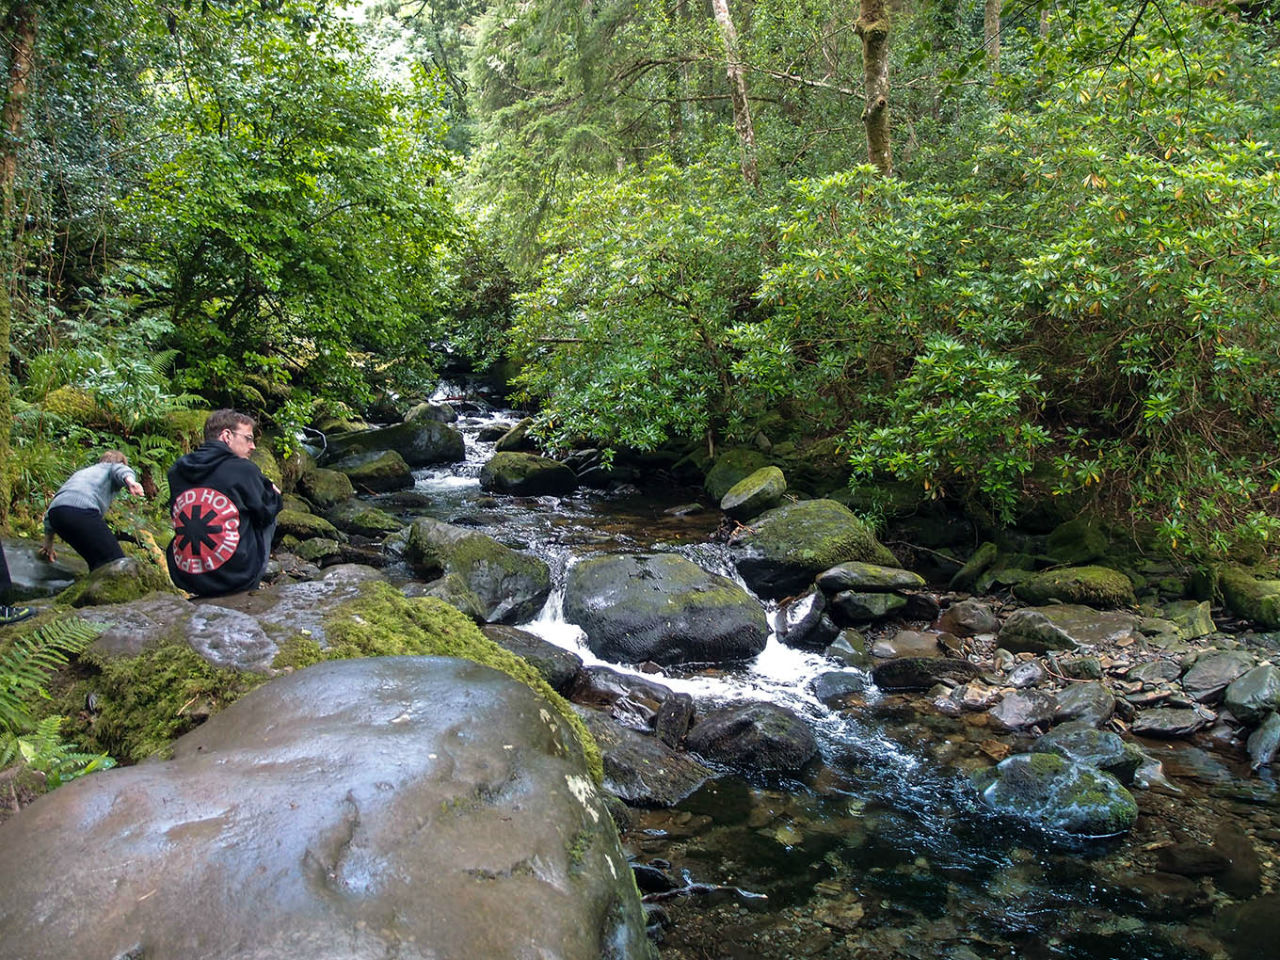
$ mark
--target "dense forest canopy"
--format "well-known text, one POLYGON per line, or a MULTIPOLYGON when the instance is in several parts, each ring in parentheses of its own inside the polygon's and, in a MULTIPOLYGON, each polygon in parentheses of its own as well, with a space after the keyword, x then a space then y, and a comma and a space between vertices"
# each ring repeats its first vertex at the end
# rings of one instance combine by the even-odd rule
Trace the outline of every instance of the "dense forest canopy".
POLYGON ((421 394, 447 355, 513 363, 545 444, 559 451, 586 441, 612 449, 767 441, 847 459, 857 482, 894 479, 963 504, 995 523, 1013 521, 1029 498, 1058 496, 1131 522, 1166 547, 1207 557, 1265 549, 1280 531, 1277 123, 1280 53, 1266 6, 1139 0, 1021 3, 623 0, 381 0, 354 11, 311 0, 83 4, 7 3, 2 340, 7 341, 14 429, 0 505, 20 522, 38 513, 77 444, 122 436, 144 463, 162 464, 176 447, 159 418, 199 402, 240 404, 266 416, 286 438, 296 426, 378 397, 421 394))

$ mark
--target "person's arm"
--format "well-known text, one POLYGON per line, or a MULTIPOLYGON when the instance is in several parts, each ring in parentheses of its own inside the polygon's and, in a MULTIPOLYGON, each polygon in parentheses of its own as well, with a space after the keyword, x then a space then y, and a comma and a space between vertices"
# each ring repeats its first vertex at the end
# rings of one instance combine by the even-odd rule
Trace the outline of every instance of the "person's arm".
POLYGON ((273 521, 282 508, 282 495, 278 489, 261 471, 257 466, 245 460, 242 467, 243 473, 242 490, 245 510, 256 525, 264 527, 273 521))
POLYGON ((116 488, 126 488, 130 494, 140 497, 144 494, 141 484, 137 481, 136 474, 131 468, 123 464, 113 464, 112 473, 116 488))
POLYGON ((54 562, 56 555, 54 547, 54 533, 50 524, 47 511, 46 512, 43 523, 44 535, 44 539, 42 544, 38 551, 40 557, 48 562, 54 562))

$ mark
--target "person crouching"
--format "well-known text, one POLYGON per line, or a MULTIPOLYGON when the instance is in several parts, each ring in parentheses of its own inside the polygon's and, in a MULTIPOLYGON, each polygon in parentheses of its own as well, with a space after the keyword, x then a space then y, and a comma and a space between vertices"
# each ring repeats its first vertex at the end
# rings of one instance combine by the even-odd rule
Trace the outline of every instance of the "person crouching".
POLYGON ((121 450, 109 450, 102 455, 98 463, 75 472, 59 489, 50 502, 44 518, 44 542, 38 553, 49 562, 55 561, 54 536, 58 535, 83 557, 91 570, 124 556, 116 537, 105 521, 105 513, 119 491, 126 488, 133 496, 143 496, 143 489, 121 450))

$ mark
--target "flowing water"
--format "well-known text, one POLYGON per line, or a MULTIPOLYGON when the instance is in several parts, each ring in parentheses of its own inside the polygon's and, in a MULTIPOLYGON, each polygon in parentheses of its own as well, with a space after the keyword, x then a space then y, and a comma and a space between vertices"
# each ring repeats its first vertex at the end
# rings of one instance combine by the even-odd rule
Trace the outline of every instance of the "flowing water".
MULTIPOLYGON (((1145 744, 1163 763, 1167 778, 1135 793, 1142 812, 1133 834, 1108 841, 1067 840, 989 816, 976 806, 965 775, 988 763, 992 732, 969 718, 953 719, 920 709, 912 698, 879 695, 872 686, 859 706, 836 713, 825 708, 808 690, 811 679, 837 666, 821 655, 789 649, 771 637, 765 651, 747 667, 645 675, 702 702, 764 698, 804 715, 819 735, 821 758, 799 781, 717 779, 671 809, 634 811, 623 843, 639 862, 656 865, 679 881, 700 885, 664 904, 663 958, 1025 957, 1034 960, 1200 960, 1207 957, 1280 956, 1280 919, 1261 946, 1236 944, 1226 918, 1232 901, 1215 883, 1156 873, 1154 852, 1176 841, 1245 838, 1258 854, 1249 896, 1277 881, 1280 799, 1271 773, 1251 778, 1239 757, 1185 744, 1145 744)), ((738 579, 715 535, 721 516, 715 508, 684 512, 699 491, 672 487, 580 492, 570 497, 495 498, 479 490, 479 471, 494 450, 476 438, 483 427, 519 419, 512 411, 490 411, 460 420, 468 451, 467 463, 418 471, 414 494, 372 498, 388 510, 470 526, 549 562, 556 587, 540 615, 521 627, 580 655, 587 664, 600 663, 562 613, 565 571, 592 551, 677 551, 713 572, 738 579)))

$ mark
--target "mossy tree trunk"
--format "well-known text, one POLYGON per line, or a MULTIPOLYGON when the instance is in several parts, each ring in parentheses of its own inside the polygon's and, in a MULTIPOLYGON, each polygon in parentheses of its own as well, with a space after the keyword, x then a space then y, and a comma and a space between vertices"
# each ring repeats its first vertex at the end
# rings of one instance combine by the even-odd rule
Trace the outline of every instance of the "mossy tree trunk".
POLYGON ((18 153, 33 65, 39 12, 33 3, 18 2, 8 9, 4 24, 4 46, 10 57, 7 67, 7 89, 0 121, 3 143, 0 147, 0 270, 0 356, 4 363, 0 384, 0 527, 6 523, 10 507, 11 487, 8 466, 10 455, 12 408, 9 380, 9 364, 12 318, 12 290, 19 266, 17 252, 17 230, 14 222, 18 153))
POLYGON ((727 0, 712 0, 713 12, 724 42, 726 51, 726 66, 734 115, 735 128, 738 138, 741 156, 740 163, 744 181, 754 189, 760 186, 754 129, 750 113, 744 72, 738 51, 737 33, 728 8, 727 0))
POLYGON ((986 53, 986 63, 988 71, 993 75, 998 72, 1000 52, 1001 0, 985 0, 984 15, 984 45, 986 53))
POLYGON ((893 175, 892 145, 889 112, 889 8, 886 0, 861 0, 860 16, 854 28, 861 39, 863 50, 865 105, 861 118, 866 131, 868 148, 868 160, 886 177, 893 175))

